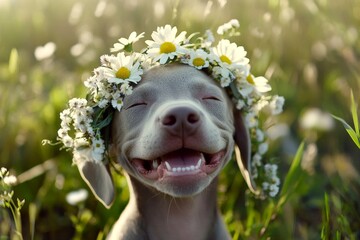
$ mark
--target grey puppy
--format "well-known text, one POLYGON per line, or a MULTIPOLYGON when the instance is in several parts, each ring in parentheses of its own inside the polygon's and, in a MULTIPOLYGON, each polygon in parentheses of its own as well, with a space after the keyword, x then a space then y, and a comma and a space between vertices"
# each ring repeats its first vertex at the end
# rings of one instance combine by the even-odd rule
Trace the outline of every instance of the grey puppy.
MULTIPOLYGON (((112 229, 108 239, 173 239, 199 240, 204 239, 230 239, 217 207, 217 175, 231 158, 234 150, 238 165, 250 189, 255 192, 256 188, 250 175, 250 147, 248 131, 243 122, 240 111, 236 110, 226 92, 210 77, 203 72, 189 66, 178 64, 171 64, 154 68, 145 73, 139 85, 135 87, 133 93, 124 99, 124 106, 121 112, 116 112, 112 124, 110 151, 125 171, 130 191, 129 203, 112 229)), ((79 166, 80 174, 91 187, 98 199, 107 206, 111 205, 114 195, 113 185, 108 169, 100 164, 87 162, 79 166)))

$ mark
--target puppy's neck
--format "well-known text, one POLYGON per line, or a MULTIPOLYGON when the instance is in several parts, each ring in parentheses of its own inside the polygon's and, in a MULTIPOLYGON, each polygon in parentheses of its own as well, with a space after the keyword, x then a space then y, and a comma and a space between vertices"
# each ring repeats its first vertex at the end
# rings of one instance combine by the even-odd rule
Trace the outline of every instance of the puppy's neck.
POLYGON ((128 178, 131 188, 130 201, 127 210, 132 217, 136 216, 137 220, 135 220, 141 227, 140 232, 152 239, 228 239, 229 237, 223 223, 217 208, 217 178, 203 191, 199 194, 195 196, 184 198, 175 198, 157 191, 144 185, 133 178, 128 178))

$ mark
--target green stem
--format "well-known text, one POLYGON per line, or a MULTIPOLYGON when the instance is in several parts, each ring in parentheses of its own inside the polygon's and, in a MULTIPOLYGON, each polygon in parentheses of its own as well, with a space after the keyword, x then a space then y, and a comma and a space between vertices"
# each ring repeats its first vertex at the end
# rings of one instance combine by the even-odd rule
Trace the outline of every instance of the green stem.
POLYGON ((22 240, 23 239, 22 234, 21 215, 18 209, 17 209, 15 204, 11 198, 10 205, 10 209, 12 213, 14 219, 15 225, 15 232, 19 238, 20 239, 22 240))

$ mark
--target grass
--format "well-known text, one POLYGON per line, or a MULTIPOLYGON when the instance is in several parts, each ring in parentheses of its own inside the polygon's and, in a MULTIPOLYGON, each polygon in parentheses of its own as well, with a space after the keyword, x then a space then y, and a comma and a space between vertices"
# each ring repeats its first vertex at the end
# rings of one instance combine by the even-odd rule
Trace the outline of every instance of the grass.
MULTIPOLYGON (((0 167, 5 167, 18 177, 18 183, 14 188, 14 198, 25 199, 25 203, 21 210, 21 225, 24 239, 103 239, 125 206, 129 197, 125 179, 120 173, 114 172, 117 195, 116 201, 111 210, 107 210, 91 196, 76 205, 70 205, 66 200, 67 194, 78 189, 87 189, 76 168, 71 166, 71 155, 66 152, 59 152, 55 147, 41 146, 41 139, 55 139, 59 123, 58 115, 70 97, 85 96, 83 82, 98 63, 98 57, 107 51, 118 38, 128 36, 131 31, 148 32, 157 26, 169 23, 189 32, 202 32, 209 28, 213 29, 234 17, 240 21, 241 36, 233 40, 246 48, 255 73, 269 78, 274 91, 286 99, 285 111, 277 120, 281 127, 271 129, 278 135, 270 147, 268 158, 276 157, 282 184, 281 194, 273 199, 262 200, 254 198, 248 191, 234 160, 230 162, 220 177, 219 204, 227 226, 234 239, 358 239, 360 222, 360 175, 360 155, 355 136, 359 137, 357 104, 360 95, 360 2, 355 0, 333 1, 318 0, 218 1, 176 1, 74 0, 70 1, 20 0, 5 0, 0 3, 0 167), (303 124, 305 113, 310 109, 318 109, 327 116, 339 116, 346 130, 332 119, 328 129, 320 123, 304 129, 303 124), (49 42, 53 42, 57 48, 49 55, 49 42)), ((0 239, 15 239, 14 224, 11 213, 6 208, 0 208, 0 239)))

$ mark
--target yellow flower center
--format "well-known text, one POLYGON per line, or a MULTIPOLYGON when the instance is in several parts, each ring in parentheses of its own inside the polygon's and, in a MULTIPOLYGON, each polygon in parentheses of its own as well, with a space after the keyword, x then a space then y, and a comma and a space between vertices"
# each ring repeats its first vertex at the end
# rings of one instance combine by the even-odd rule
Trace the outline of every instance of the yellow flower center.
POLYGON ((204 59, 200 58, 197 58, 193 59, 193 65, 197 67, 203 66, 205 63, 204 59))
POLYGON ((231 64, 232 62, 227 56, 223 55, 220 57, 220 59, 221 61, 226 63, 231 64))
POLYGON ((129 78, 131 73, 129 69, 125 67, 121 67, 116 73, 116 77, 120 79, 125 79, 129 78))
POLYGON ((160 49, 160 53, 169 53, 174 52, 176 51, 176 47, 173 43, 169 42, 163 42, 165 43, 161 44, 160 49))
POLYGON ((254 79, 253 78, 251 74, 249 74, 246 79, 247 79, 248 83, 253 84, 251 85, 255 85, 254 79))

